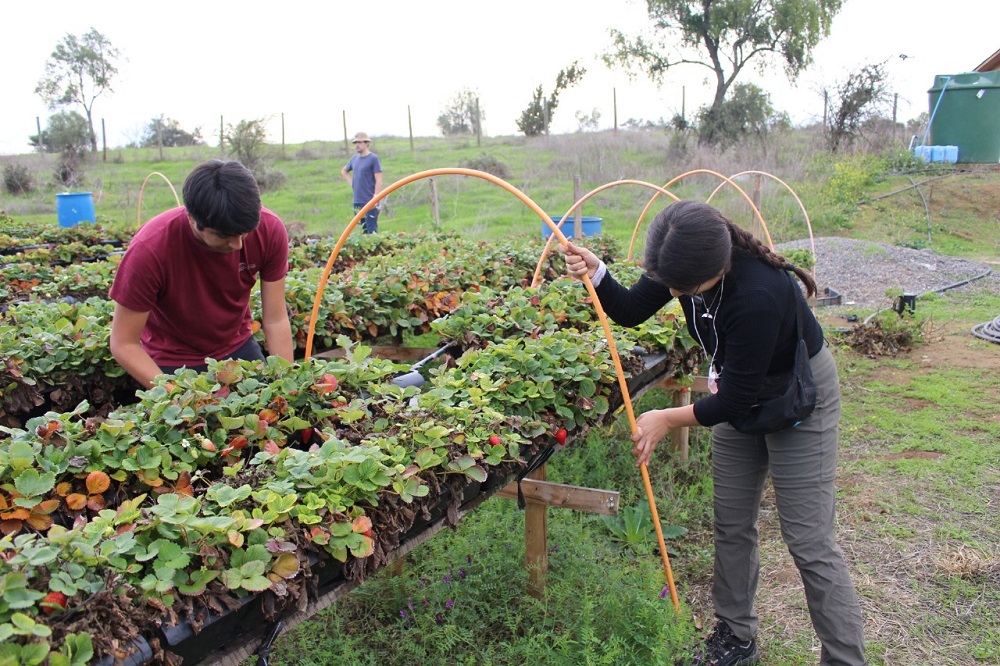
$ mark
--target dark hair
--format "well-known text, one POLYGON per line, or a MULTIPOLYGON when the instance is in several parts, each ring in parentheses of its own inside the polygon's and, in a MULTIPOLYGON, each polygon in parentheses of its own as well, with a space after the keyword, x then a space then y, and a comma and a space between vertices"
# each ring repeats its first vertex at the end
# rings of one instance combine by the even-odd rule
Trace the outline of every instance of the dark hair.
POLYGON ((681 200, 671 205, 656 215, 648 230, 644 258, 644 267, 649 276, 669 287, 688 293, 693 292, 697 287, 729 269, 734 251, 738 249, 775 268, 794 272, 807 288, 807 297, 816 294, 816 284, 807 272, 790 264, 763 244, 749 232, 730 221, 711 205, 681 200))
POLYGON ((221 236, 234 236, 252 231, 259 225, 261 210, 261 201, 259 189, 252 172, 239 162, 213 159, 198 165, 188 176, 183 183, 183 198, 185 207, 199 230, 210 228, 221 236))

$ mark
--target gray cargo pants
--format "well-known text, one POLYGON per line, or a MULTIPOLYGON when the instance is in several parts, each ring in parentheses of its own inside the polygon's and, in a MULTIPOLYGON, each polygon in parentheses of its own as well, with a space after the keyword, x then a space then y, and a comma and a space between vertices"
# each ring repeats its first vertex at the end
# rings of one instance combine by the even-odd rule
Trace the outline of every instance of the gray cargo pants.
POLYGON ((838 375, 832 353, 825 347, 810 361, 818 392, 817 406, 812 415, 795 428, 760 437, 742 434, 726 423, 713 427, 713 461, 715 528, 715 564, 713 597, 716 615, 728 623, 736 636, 746 641, 755 635, 759 623, 753 601, 759 581, 758 517, 766 476, 771 472, 782 536, 800 573, 813 626, 822 643, 821 664, 857 666, 865 663, 862 619, 858 598, 835 535, 835 474, 837 465, 840 395, 838 375))

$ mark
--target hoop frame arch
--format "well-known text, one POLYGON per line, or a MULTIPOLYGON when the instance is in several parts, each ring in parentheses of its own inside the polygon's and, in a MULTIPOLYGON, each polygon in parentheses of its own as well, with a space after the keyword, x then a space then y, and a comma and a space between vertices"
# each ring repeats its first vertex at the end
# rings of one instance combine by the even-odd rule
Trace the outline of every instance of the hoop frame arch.
MULTIPOLYGON (((730 176, 731 179, 735 179, 741 176, 751 174, 766 176, 776 181, 788 190, 798 204, 804 216, 809 235, 810 249, 814 257, 816 256, 814 234, 810 219, 807 211, 803 203, 795 191, 789 185, 779 178, 767 172, 756 170, 746 170, 730 176)), ((721 189, 725 183, 720 183, 708 198, 705 203, 710 203, 712 199, 721 189)), ((815 262, 812 271, 812 275, 815 281, 816 275, 815 262)))
MULTIPOLYGON (((346 240, 362 218, 384 198, 396 190, 408 184, 422 179, 443 175, 460 175, 480 178, 499 186, 511 193, 536 213, 541 220, 550 227, 564 247, 568 241, 559 228, 535 202, 522 192, 504 180, 483 171, 457 167, 450 167, 425 170, 400 179, 381 191, 359 210, 342 233, 328 259, 319 281, 310 317, 305 350, 305 359, 312 355, 315 326, 323 294, 334 264, 346 240)), ((583 281, 591 298, 605 334, 608 346, 616 372, 632 433, 637 433, 637 427, 631 398, 620 359, 608 321, 589 277, 584 276, 583 281)), ((669 588, 675 611, 680 612, 680 607, 669 559, 646 465, 642 464, 640 469, 652 516, 669 588)))
POLYGON ((175 198, 175 201, 178 207, 181 205, 179 198, 175 189, 169 179, 163 174, 159 172, 151 172, 144 180, 140 188, 138 198, 137 221, 137 229, 143 225, 141 210, 142 212, 142 201, 145 188, 149 180, 154 176, 159 176, 166 182, 175 198))
MULTIPOLYGON (((696 169, 684 173, 672 179, 662 186, 665 190, 675 183, 689 176, 700 174, 706 174, 715 176, 724 181, 719 187, 725 184, 729 184, 739 192, 751 207, 757 219, 760 223, 766 235, 769 247, 773 250, 773 243, 769 232, 761 214, 752 200, 742 188, 729 178, 715 171, 706 169, 696 169)), ((649 208, 658 195, 657 193, 647 205, 640 216, 633 233, 626 260, 631 260, 632 254, 636 238, 642 221, 649 208)))
MULTIPOLYGON (((651 183, 644 181, 629 179, 623 179, 602 185, 592 190, 580 198, 560 220, 564 220, 576 211, 578 212, 583 203, 603 190, 620 185, 624 185, 628 184, 637 185, 651 189, 657 190, 657 194, 653 196, 654 200, 660 193, 674 198, 676 200, 680 199, 675 195, 664 189, 651 183)), ((550 235, 544 247, 534 274, 531 285, 533 287, 537 287, 540 282, 542 268, 545 260, 548 256, 554 235, 550 235)))

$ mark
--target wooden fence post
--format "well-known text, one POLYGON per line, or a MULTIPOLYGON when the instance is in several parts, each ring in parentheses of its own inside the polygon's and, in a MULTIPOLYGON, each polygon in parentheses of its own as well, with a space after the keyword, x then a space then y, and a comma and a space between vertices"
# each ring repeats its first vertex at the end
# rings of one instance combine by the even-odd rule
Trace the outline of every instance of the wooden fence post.
POLYGON ((440 227, 440 214, 438 196, 435 178, 429 178, 430 196, 432 212, 432 217, 435 227, 440 227))
MULTIPOLYGON (((582 226, 582 221, 583 213, 582 204, 575 209, 574 220, 574 228, 573 235, 574 239, 580 239, 583 237, 582 226)), ((580 175, 576 175, 573 180, 574 202, 578 202, 582 196, 582 179, 580 175)))
MULTIPOLYGON (((753 174, 751 198, 753 204, 760 212, 761 204, 761 194, 762 178, 760 174, 753 174)), ((761 226, 760 221, 756 213, 752 213, 751 228, 753 235, 757 238, 763 238, 763 230, 761 226)))
MULTIPOLYGON (((534 597, 539 598, 543 597, 548 566, 547 553, 547 504, 528 502, 525 509, 525 564, 529 574, 529 593, 534 597)), ((527 478, 545 481, 546 476, 545 464, 529 474, 527 478)))
MULTIPOLYGON (((687 460, 689 457, 689 437, 690 431, 689 427, 681 427, 670 432, 671 444, 673 451, 679 455, 682 460, 687 460)), ((691 394, 689 390, 683 389, 673 391, 672 399, 673 407, 681 407, 690 405, 691 401, 691 394)))

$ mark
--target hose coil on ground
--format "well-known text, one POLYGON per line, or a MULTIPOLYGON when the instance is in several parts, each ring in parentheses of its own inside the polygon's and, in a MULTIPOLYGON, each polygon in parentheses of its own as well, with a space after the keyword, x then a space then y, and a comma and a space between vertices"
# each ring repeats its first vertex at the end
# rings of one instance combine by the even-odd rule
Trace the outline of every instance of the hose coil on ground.
POLYGON ((971 331, 976 336, 994 343, 1000 344, 1000 315, 991 321, 974 326, 971 331))

